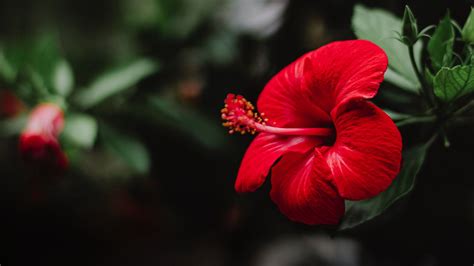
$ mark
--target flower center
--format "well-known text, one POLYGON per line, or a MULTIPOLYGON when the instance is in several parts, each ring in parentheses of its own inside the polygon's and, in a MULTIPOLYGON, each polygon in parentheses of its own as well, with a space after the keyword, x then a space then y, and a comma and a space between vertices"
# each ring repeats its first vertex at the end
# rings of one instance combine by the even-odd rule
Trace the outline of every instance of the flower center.
POLYGON ((228 94, 225 100, 225 105, 221 112, 221 116, 224 121, 223 126, 229 128, 229 133, 232 134, 236 132, 242 134, 249 133, 254 134, 257 132, 264 132, 281 135, 291 135, 324 136, 332 136, 335 131, 331 128, 281 128, 267 125, 268 119, 266 118, 264 113, 259 114, 255 111, 255 107, 241 95, 228 94))

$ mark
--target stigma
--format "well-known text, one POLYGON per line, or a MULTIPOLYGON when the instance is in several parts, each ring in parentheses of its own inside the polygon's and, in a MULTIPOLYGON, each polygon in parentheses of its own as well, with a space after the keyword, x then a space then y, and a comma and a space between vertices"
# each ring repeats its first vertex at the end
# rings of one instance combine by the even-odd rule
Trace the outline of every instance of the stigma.
POLYGON ((257 113, 252 103, 247 100, 242 96, 229 93, 224 102, 224 107, 221 111, 221 117, 224 121, 222 125, 227 128, 230 134, 237 133, 244 134, 248 133, 253 134, 257 132, 265 132, 280 135, 290 135, 313 136, 332 136, 334 133, 334 129, 325 127, 319 128, 284 128, 267 125, 268 118, 266 118, 264 113, 257 113))
POLYGON ((255 108, 252 103, 248 101, 242 96, 229 93, 226 98, 224 102, 225 104, 223 109, 221 109, 221 117, 224 121, 223 126, 228 128, 230 134, 236 133, 245 134, 247 133, 254 134, 257 132, 257 124, 264 125, 268 119, 264 118, 264 114, 259 114, 255 110, 255 108))

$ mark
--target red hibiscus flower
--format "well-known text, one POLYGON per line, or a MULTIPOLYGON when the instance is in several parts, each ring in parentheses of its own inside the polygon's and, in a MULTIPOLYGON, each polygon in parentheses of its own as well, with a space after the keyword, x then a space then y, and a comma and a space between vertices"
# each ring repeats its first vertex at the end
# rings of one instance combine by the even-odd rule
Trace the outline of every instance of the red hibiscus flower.
POLYGON ((34 108, 29 117, 26 127, 21 134, 19 146, 21 155, 25 162, 35 169, 39 170, 41 174, 56 174, 61 172, 67 168, 68 163, 67 158, 60 146, 58 139, 59 135, 63 129, 64 125, 64 118, 62 109, 56 105, 51 103, 44 103, 34 108))
POLYGON ((241 132, 259 133, 249 147, 242 161, 234 188, 239 192, 251 192, 260 187, 271 169, 271 198, 289 219, 307 224, 337 224, 344 213, 344 200, 361 200, 376 196, 387 188, 400 170, 402 145, 400 133, 394 123, 382 110, 367 100, 374 97, 383 78, 388 62, 386 55, 383 50, 371 42, 362 40, 334 42, 306 54, 285 68, 270 80, 259 97, 257 105, 260 115, 254 112, 254 107, 241 96, 230 94, 226 98, 222 116, 225 121, 224 126, 230 127, 230 133, 241 132))

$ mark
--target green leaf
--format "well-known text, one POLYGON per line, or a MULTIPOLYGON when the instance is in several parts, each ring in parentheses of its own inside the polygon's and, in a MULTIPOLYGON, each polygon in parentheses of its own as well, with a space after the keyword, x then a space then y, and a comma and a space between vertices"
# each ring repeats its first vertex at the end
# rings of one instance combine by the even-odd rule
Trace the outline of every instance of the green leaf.
POLYGON ((425 78, 428 85, 428 86, 433 87, 434 80, 434 76, 429 69, 430 68, 425 68, 424 75, 425 73, 425 78))
POLYGON ((0 52, 0 74, 7 83, 14 83, 18 87, 29 87, 29 94, 34 101, 43 101, 48 97, 58 95, 57 80, 57 74, 65 73, 59 48, 58 44, 58 40, 54 34, 45 34, 40 37, 31 39, 27 41, 4 43, 0 52))
POLYGON ((17 71, 12 65, 6 57, 4 53, 3 49, 0 49, 0 79, 1 79, 5 82, 9 83, 13 83, 16 77, 17 71))
POLYGON ((445 101, 451 101, 461 96, 474 91, 474 66, 457 66, 453 68, 449 68, 443 67, 436 75, 433 82, 434 84, 434 91, 436 96, 445 101))
POLYGON ((418 89, 413 89, 415 85, 413 81, 408 79, 404 76, 396 72, 391 68, 389 66, 386 71, 384 77, 384 79, 393 84, 405 90, 413 93, 418 91, 418 89))
POLYGON ((7 65, 10 78, 14 79, 20 70, 26 68, 36 71, 44 80, 44 82, 49 82, 57 62, 60 57, 59 48, 57 44, 57 40, 53 34, 45 34, 40 37, 34 38, 27 40, 2 43, 1 47, 2 59, 7 65))
POLYGON ((400 113, 390 110, 386 109, 384 109, 384 111, 391 119, 395 121, 400 120, 406 119, 412 116, 413 115, 408 114, 400 113))
MULTIPOLYGON (((417 93, 420 86, 410 60, 407 46, 398 40, 400 32, 402 28, 402 20, 387 11, 380 9, 373 9, 367 8, 361 5, 356 5, 354 9, 354 14, 352 18, 352 26, 356 36, 360 39, 364 39, 369 40, 380 46, 386 53, 389 60, 389 69, 385 76, 386 80, 408 91, 417 93)), ((422 44, 419 40, 414 47, 415 57, 418 62, 420 61, 422 44)))
POLYGON ((469 44, 473 44, 474 42, 474 8, 472 7, 469 15, 463 27, 462 32, 462 37, 465 42, 469 44))
POLYGON ((124 11, 123 17, 125 21, 127 26, 136 28, 141 29, 139 28, 151 29, 156 26, 160 19, 160 12, 169 12, 169 8, 166 8, 163 0, 159 1, 153 0, 126 0, 119 2, 123 5, 121 9, 124 11))
POLYGON ((61 59, 57 38, 52 34, 46 34, 35 40, 31 44, 25 43, 26 47, 28 47, 26 51, 22 51, 27 53, 23 66, 35 73, 35 78, 37 83, 41 83, 41 87, 42 86, 52 94, 54 90, 53 77, 56 70, 57 64, 61 59))
POLYGON ((77 94, 75 99, 78 104, 84 108, 90 108, 100 103, 106 99, 130 88, 146 77, 152 74, 158 70, 158 65, 149 59, 141 59, 123 67, 114 70, 104 74, 98 78, 88 87, 82 90, 77 94))
POLYGON ((449 13, 440 21, 432 37, 428 43, 427 49, 431 59, 433 68, 437 70, 444 66, 450 66, 452 61, 453 53, 453 48, 455 35, 454 30, 449 13))
POLYGON ((64 130, 61 136, 67 141, 78 147, 88 149, 92 148, 95 142, 97 134, 98 128, 97 121, 92 117, 88 115, 84 114, 72 114, 67 116, 64 130))
POLYGON ((101 139, 107 149, 108 150, 116 155, 124 161, 128 166, 139 174, 145 174, 149 172, 150 166, 150 157, 148 152, 145 146, 141 141, 134 137, 125 134, 107 125, 101 124, 100 131, 101 135, 101 139))
POLYGON ((73 88, 74 84, 74 76, 71 68, 68 62, 64 60, 60 60, 56 65, 55 70, 52 77, 53 82, 53 86, 56 92, 60 95, 65 96, 69 95, 73 88))
POLYGON ((368 200, 356 201, 346 201, 346 211, 339 227, 339 230, 349 229, 368 221, 376 217, 382 213, 394 203, 401 198, 408 194, 414 187, 416 177, 422 166, 426 156, 430 143, 418 146, 406 150, 403 154, 403 165, 399 174, 388 189, 377 196, 368 200))
POLYGON ((165 126, 179 131, 190 137, 205 147, 212 149, 218 149, 226 145, 225 131, 222 127, 218 126, 220 121, 214 121, 201 114, 196 110, 190 109, 171 100, 157 96, 149 97, 149 106, 152 110, 152 114, 149 118, 152 122, 160 126, 165 126))

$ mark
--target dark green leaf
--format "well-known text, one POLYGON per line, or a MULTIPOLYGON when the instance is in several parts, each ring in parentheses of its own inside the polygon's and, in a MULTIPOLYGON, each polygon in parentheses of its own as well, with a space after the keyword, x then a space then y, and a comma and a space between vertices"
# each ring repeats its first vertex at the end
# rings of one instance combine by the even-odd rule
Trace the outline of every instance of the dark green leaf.
POLYGON ((436 75, 434 79, 434 91, 436 96, 445 101, 451 101, 461 96, 474 91, 474 66, 457 66, 453 68, 442 68, 436 75))
POLYGON ((5 82, 10 83, 14 82, 15 78, 16 78, 17 70, 9 61, 6 57, 4 53, 3 49, 0 49, 0 79, 5 82))
POLYGON ((108 150, 116 155, 120 158, 131 168, 135 171, 140 174, 145 174, 149 172, 150 164, 150 157, 148 152, 146 148, 143 143, 139 140, 129 135, 127 135, 109 126, 101 124, 100 129, 101 139, 105 146, 108 150))
POLYGON ((56 37, 52 35, 46 35, 36 41, 34 44, 32 54, 29 62, 32 69, 39 74, 45 85, 48 89, 53 90, 53 81, 54 73, 56 70, 57 65, 60 60, 60 54, 58 45, 56 37))
POLYGON ((67 140, 70 143, 81 148, 91 149, 94 144, 97 134, 98 128, 97 121, 92 117, 88 115, 84 114, 72 114, 67 116, 65 128, 61 136, 67 140))
POLYGON ((426 144, 406 150, 403 154, 403 165, 399 174, 388 189, 377 196, 368 200, 356 201, 346 201, 346 208, 345 215, 342 220, 339 229, 342 230, 352 228, 374 218, 382 213, 395 202, 409 193, 414 187, 416 176, 420 170, 424 161, 429 145, 426 144))
POLYGON ((472 7, 471 6, 471 11, 466 21, 462 30, 462 37, 465 42, 469 44, 473 44, 474 42, 474 8, 472 7))
POLYGON ((434 76, 428 68, 425 68, 425 73, 424 71, 426 81, 428 85, 428 86, 433 87, 434 80, 434 76))
POLYGON ((42 83, 50 89, 52 86, 52 78, 56 65, 60 58, 59 48, 57 44, 57 40, 55 36, 51 34, 45 34, 39 38, 35 38, 29 41, 6 43, 3 44, 0 54, 0 62, 5 69, 1 69, 0 73, 7 77, 7 81, 11 82, 14 81, 19 71, 26 69, 31 72, 36 72, 42 83))
POLYGON ((434 69, 437 70, 444 66, 450 66, 452 61, 453 53, 453 47, 455 35, 453 26, 450 19, 449 12, 441 21, 437 27, 432 37, 428 43, 428 47, 427 47, 432 63, 434 69))
POLYGON ((62 80, 56 80, 58 71, 58 66, 63 60, 61 57, 57 38, 51 34, 45 34, 39 38, 35 38, 27 41, 4 43, 0 52, 0 74, 4 80, 9 84, 15 83, 16 87, 23 87, 24 91, 18 94, 29 99, 30 104, 35 104, 38 102, 47 100, 49 97, 58 95, 57 82, 62 80))
POLYGON ((166 0, 162 0, 158 1, 154 0, 125 0, 119 2, 123 5, 122 8, 124 12, 123 16, 126 22, 126 25, 140 29, 141 28, 146 28, 148 29, 156 27, 156 26, 161 19, 163 19, 162 14, 164 11, 167 15, 172 9, 166 6, 163 2, 167 2, 166 0))
MULTIPOLYGON (((360 5, 355 5, 354 14, 352 20, 352 26, 356 35, 360 39, 367 39, 379 45, 387 54, 389 61, 389 68, 386 73, 386 80, 410 92, 418 92, 420 86, 410 60, 407 46, 401 42, 397 40, 399 38, 398 34, 402 28, 402 21, 387 11, 379 9, 370 9, 360 5)), ((421 57, 421 51, 422 45, 420 40, 415 44, 415 56, 418 62, 421 57)))
POLYGON ((130 88, 144 78, 150 75, 158 70, 158 65, 149 59, 142 59, 104 74, 97 79, 88 87, 80 91, 76 96, 77 103, 84 108, 90 108, 106 99, 130 88))
POLYGON ((191 109, 181 105, 171 100, 156 96, 150 98, 149 105, 154 114, 149 118, 155 123, 162 126, 166 126, 170 128, 175 129, 189 136, 204 146, 211 149, 217 149, 222 147, 226 144, 226 140, 223 128, 220 127, 220 121, 214 121, 201 114, 196 110, 191 109))

